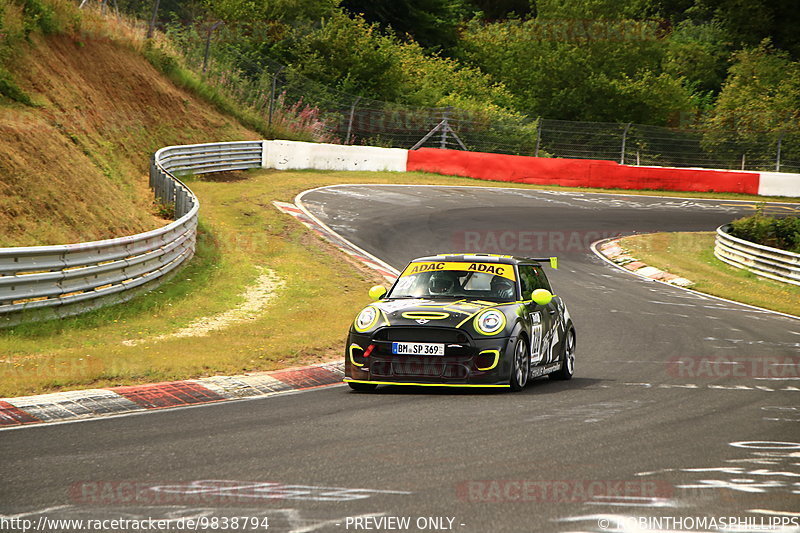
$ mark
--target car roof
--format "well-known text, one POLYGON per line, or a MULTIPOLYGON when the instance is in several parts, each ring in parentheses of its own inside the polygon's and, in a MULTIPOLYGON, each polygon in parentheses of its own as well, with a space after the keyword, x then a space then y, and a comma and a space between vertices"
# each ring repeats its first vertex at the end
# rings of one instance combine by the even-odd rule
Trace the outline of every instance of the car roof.
POLYGON ((427 256, 414 259, 410 262, 434 262, 438 261, 453 262, 497 263, 500 264, 540 264, 541 259, 536 259, 516 256, 484 253, 443 253, 435 255, 427 256))

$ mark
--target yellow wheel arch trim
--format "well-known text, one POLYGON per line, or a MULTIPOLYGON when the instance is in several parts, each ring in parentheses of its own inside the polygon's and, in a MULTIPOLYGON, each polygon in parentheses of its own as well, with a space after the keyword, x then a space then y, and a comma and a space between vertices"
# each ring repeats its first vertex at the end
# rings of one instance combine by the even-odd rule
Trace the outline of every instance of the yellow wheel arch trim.
POLYGON ((359 380, 348 378, 344 378, 343 382, 354 383, 359 383, 379 385, 395 385, 418 386, 441 387, 475 388, 510 388, 510 385, 500 384, 448 384, 399 382, 381 381, 359 380))
POLYGON ((484 350, 479 353, 479 355, 486 354, 494 354, 494 359, 493 363, 489 366, 484 368, 480 367, 477 367, 477 370, 482 371, 486 371, 494 369, 498 365, 500 357, 500 350, 484 350))
POLYGON ((365 364, 360 364, 355 361, 354 358, 354 349, 356 349, 360 350, 364 352, 363 348, 357 344, 354 343, 349 346, 349 352, 350 362, 354 365, 358 367, 363 367, 364 365, 365 364))

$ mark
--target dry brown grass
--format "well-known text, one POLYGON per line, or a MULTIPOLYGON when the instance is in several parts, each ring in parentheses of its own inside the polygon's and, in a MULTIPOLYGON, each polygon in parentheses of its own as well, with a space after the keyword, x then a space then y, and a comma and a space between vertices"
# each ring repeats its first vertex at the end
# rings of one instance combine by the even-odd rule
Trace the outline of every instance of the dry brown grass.
POLYGON ((21 246, 75 242, 127 235, 153 228, 164 223, 154 215, 152 194, 147 185, 147 164, 150 154, 165 145, 224 140, 254 139, 258 136, 166 80, 131 46, 86 32, 70 36, 35 37, 34 42, 16 62, 16 80, 39 107, 31 109, 18 105, 0 106, 0 246, 21 246))

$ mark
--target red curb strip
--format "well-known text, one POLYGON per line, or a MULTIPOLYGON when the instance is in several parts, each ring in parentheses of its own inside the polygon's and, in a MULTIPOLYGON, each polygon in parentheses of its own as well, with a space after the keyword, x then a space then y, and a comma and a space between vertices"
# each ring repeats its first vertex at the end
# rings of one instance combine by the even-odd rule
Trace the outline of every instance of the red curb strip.
POLYGON ((41 422, 38 419, 21 410, 7 402, 0 401, 0 426, 9 426, 41 422))
POLYGON ((290 385, 295 389, 304 389, 317 387, 341 382, 341 375, 322 367, 310 367, 297 370, 280 371, 273 374, 275 378, 290 385))
POLYGON ((299 390, 303 390, 341 383, 344 372, 343 363, 336 362, 264 373, 235 376, 215 376, 201 379, 78 391, 72 391, 35 396, 0 399, 0 427, 7 428, 30 424, 67 421, 125 414, 149 410, 205 404, 244 398, 262 397, 299 390))
POLYGON ((599 252, 605 257, 616 264, 636 274, 650 279, 662 281, 666 283, 686 288, 692 286, 693 282, 689 280, 647 265, 631 256, 622 248, 618 239, 605 242, 597 247, 599 252))
POLYGON ((195 382, 187 381, 178 381, 174 382, 166 382, 139 386, 117 387, 110 390, 146 409, 170 407, 207 403, 224 400, 223 397, 195 382))
POLYGON ((388 281, 393 283, 396 279, 398 274, 390 270, 367 255, 363 251, 322 224, 308 215, 294 204, 283 202, 273 201, 274 206, 284 213, 293 216, 301 223, 318 235, 335 246, 341 251, 355 258, 368 267, 376 271, 380 274, 388 281))

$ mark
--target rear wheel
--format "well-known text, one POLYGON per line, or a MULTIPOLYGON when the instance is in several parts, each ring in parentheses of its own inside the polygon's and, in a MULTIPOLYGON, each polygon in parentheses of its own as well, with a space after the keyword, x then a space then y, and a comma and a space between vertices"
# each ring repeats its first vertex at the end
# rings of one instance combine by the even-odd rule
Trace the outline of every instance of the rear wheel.
POLYGON ((561 380, 568 380, 572 378, 574 373, 575 359, 575 353, 576 341, 574 329, 569 329, 564 344, 564 351, 561 369, 550 376, 554 379, 561 380))
POLYGON ((512 391, 521 391, 527 383, 530 372, 530 356, 526 340, 521 336, 517 339, 514 351, 512 365, 512 369, 510 381, 510 386, 512 391))
POLYGON ((364 383, 354 382, 348 382, 349 387, 354 390, 360 392, 371 392, 377 389, 377 384, 364 383))

